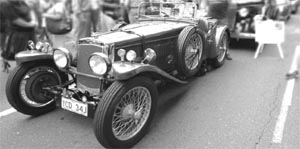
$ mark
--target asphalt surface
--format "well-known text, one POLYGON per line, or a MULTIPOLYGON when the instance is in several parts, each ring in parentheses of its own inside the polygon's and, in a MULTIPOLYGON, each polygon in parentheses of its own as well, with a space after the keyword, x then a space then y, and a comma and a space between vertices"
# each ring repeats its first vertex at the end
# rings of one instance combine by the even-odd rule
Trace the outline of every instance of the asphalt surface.
MULTIPOLYGON (((285 75, 288 71, 290 67, 296 46, 300 44, 300 12, 292 17, 286 25, 286 40, 283 44, 285 59, 280 59, 275 45, 267 45, 264 51, 257 59, 253 59, 254 54, 253 43, 247 40, 232 43, 231 50, 232 61, 226 61, 225 65, 219 69, 213 70, 204 76, 191 79, 189 84, 185 85, 170 84, 160 89, 159 106, 154 120, 148 133, 134 148, 292 148, 300 148, 300 90, 299 79, 296 80, 292 102, 289 110, 284 129, 283 138, 281 143, 273 143, 272 138, 277 118, 280 112, 281 104, 287 81, 285 75)), ((93 132, 93 128, 92 119, 81 116, 58 108, 57 110, 39 117, 32 117, 16 112, 0 118, 0 145, 2 149, 11 148, 103 148, 97 141, 93 132)), ((5 84, 8 74, 0 72, 0 112, 10 108, 5 95, 5 84)))

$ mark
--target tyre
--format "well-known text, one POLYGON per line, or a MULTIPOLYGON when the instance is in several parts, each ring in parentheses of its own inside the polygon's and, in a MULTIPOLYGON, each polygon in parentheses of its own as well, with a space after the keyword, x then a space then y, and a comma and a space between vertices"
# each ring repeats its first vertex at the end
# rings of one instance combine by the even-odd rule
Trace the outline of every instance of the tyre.
POLYGON ((201 60, 203 52, 204 46, 204 35, 202 31, 196 31, 196 28, 192 26, 188 26, 182 30, 178 38, 178 64, 177 68, 180 75, 183 76, 189 77, 195 75, 199 70, 201 66, 201 60))
POLYGON ((52 111, 56 106, 55 99, 55 95, 49 92, 46 88, 60 84, 66 80, 67 76, 58 70, 54 64, 49 64, 52 62, 30 62, 28 63, 24 63, 16 67, 10 74, 7 81, 6 86, 6 93, 8 101, 13 108, 20 112, 24 114, 36 116, 52 111))
POLYGON ((225 31, 224 33, 221 38, 221 39, 217 45, 216 51, 217 55, 217 57, 213 59, 212 64, 212 65, 214 68, 218 68, 222 66, 225 62, 226 56, 226 54, 229 48, 228 35, 225 31))
POLYGON ((157 89, 153 81, 148 78, 144 77, 138 77, 125 81, 116 81, 107 89, 97 107, 94 119, 94 132, 97 139, 104 147, 111 148, 126 148, 131 147, 137 143, 145 135, 150 124, 152 120, 156 109, 157 101, 158 94, 157 89))

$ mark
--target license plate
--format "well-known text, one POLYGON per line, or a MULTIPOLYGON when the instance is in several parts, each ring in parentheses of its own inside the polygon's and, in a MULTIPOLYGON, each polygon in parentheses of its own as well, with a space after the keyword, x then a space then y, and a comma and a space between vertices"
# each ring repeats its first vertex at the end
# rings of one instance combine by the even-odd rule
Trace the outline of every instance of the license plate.
POLYGON ((82 103, 74 100, 63 97, 62 96, 61 102, 61 106, 62 108, 70 111, 81 115, 88 116, 88 108, 87 104, 82 103))

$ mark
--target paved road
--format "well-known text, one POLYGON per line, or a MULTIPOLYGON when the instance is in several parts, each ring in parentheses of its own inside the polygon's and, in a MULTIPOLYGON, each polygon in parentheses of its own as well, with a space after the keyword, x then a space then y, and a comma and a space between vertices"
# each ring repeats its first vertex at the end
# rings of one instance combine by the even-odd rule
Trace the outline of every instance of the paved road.
MULTIPOLYGON (((300 30, 300 15, 298 12, 287 24, 286 31, 286 41, 283 45, 285 59, 280 59, 275 46, 268 45, 258 59, 253 59, 254 53, 254 49, 249 48, 249 41, 243 41, 236 43, 231 47, 233 61, 226 61, 225 65, 219 69, 211 71, 207 75, 193 79, 188 85, 182 85, 172 84, 160 89, 160 96, 159 109, 149 132, 134 148, 294 148, 300 148, 300 91, 299 78, 296 82, 294 90, 292 105, 290 106, 284 129, 283 138, 282 143, 273 143, 272 139, 277 119, 281 109, 281 104, 286 85, 285 75, 289 70, 295 48, 299 44, 300 30)), ((59 109, 48 114, 38 117, 31 117, 18 113, 14 113, 4 117, 0 118, 0 144, 1 148, 103 148, 97 141, 94 136, 92 126, 92 119, 87 118, 59 109)), ((7 74, 1 72, 0 81, 0 112, 11 107, 7 104, 4 88, 7 74)))

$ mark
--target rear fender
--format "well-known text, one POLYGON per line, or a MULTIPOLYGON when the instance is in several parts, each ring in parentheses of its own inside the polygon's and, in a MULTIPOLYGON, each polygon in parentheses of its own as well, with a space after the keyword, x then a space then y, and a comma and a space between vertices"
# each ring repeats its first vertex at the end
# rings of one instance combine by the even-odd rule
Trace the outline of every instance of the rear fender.
POLYGON ((213 58, 217 57, 217 52, 216 54, 217 49, 215 48, 218 48, 221 41, 221 39, 225 32, 226 34, 227 32, 228 38, 228 42, 230 42, 230 38, 231 38, 230 32, 227 26, 223 25, 218 25, 220 26, 217 26, 216 30, 215 41, 215 45, 211 46, 212 49, 210 50, 209 54, 209 58, 213 58))
POLYGON ((188 82, 184 81, 178 79, 174 77, 157 67, 152 65, 146 64, 137 63, 123 62, 116 62, 112 64, 112 69, 110 73, 111 76, 116 80, 127 80, 138 75, 143 74, 149 74, 154 73, 178 83, 185 84, 188 82))
POLYGON ((53 59, 52 54, 53 53, 45 53, 33 50, 29 51, 22 51, 16 54, 15 58, 17 65, 19 65, 26 62, 42 60, 51 60, 53 59))

